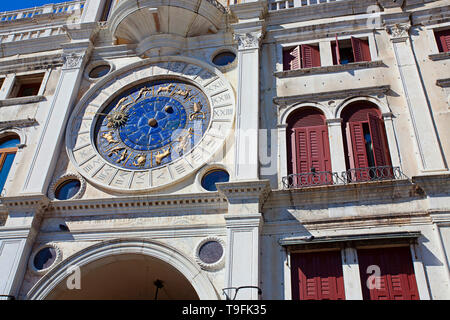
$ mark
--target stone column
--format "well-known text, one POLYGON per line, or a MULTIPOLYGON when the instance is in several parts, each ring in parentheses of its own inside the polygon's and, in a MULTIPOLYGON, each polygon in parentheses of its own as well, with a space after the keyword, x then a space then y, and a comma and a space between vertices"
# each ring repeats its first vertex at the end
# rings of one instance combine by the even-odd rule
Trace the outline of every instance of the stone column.
POLYGON ((260 297, 258 293, 260 274, 260 232, 263 221, 260 208, 270 192, 270 184, 268 180, 260 181, 244 181, 224 183, 217 184, 218 191, 227 198, 229 206, 228 213, 225 217, 227 233, 226 271, 224 288, 235 288, 226 290, 226 294, 233 300, 237 288, 246 287, 238 290, 236 296, 236 300, 256 300, 260 297))
POLYGON ((417 153, 418 163, 422 172, 425 173, 430 172, 447 171, 443 157, 440 148, 440 143, 436 132, 431 113, 431 107, 427 99, 425 89, 422 80, 415 58, 409 34, 409 30, 411 26, 408 22, 388 26, 386 31, 390 34, 396 60, 403 87, 404 95, 407 102, 417 148, 417 153))
POLYGON ((85 65, 91 50, 92 44, 90 40, 93 35, 96 24, 85 24, 75 28, 72 26, 67 30, 74 41, 63 45, 63 55, 64 63, 59 81, 56 88, 45 122, 41 124, 42 128, 41 135, 37 142, 36 149, 30 168, 23 187, 22 193, 29 194, 45 194, 47 190, 60 150, 65 130, 68 118, 75 104, 85 65))
POLYGON ((8 218, 5 225, 0 229, 0 295, 13 297, 17 299, 22 283, 24 275, 27 269, 28 261, 34 242, 36 236, 39 230, 40 220, 40 216, 48 203, 48 199, 43 196, 34 196, 26 197, 16 197, 2 198, 2 204, 8 209, 8 218))
POLYGON ((235 38, 238 43, 238 78, 237 103, 235 145, 235 175, 237 180, 259 179, 258 164, 258 140, 259 118, 259 73, 260 61, 259 45, 262 34, 261 28, 253 28, 251 29, 240 29, 235 32, 235 38))
POLYGON ((345 155, 344 148, 342 132, 342 119, 338 118, 339 119, 331 119, 325 120, 328 126, 329 144, 330 148, 331 164, 332 171, 339 173, 346 171, 345 155))
POLYGON ((362 291, 362 286, 366 284, 361 283, 360 277, 360 273, 357 255, 357 250, 354 248, 346 247, 341 250, 343 272, 345 295, 346 300, 363 300, 362 291))

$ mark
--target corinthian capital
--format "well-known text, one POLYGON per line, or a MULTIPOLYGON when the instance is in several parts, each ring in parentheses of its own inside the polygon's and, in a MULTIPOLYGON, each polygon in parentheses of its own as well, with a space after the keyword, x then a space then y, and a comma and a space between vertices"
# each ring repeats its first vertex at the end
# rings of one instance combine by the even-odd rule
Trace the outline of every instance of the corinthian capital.
POLYGON ((396 41, 401 41, 407 39, 409 36, 409 30, 411 26, 409 23, 401 23, 392 25, 386 27, 387 32, 391 35, 391 40, 396 41))
POLYGON ((64 64, 63 69, 76 69, 81 67, 85 54, 83 53, 68 53, 63 55, 64 64))
POLYGON ((262 31, 256 31, 252 32, 240 33, 236 33, 234 34, 234 38, 238 43, 238 49, 241 50, 251 49, 255 49, 259 48, 261 37, 262 39, 262 31))

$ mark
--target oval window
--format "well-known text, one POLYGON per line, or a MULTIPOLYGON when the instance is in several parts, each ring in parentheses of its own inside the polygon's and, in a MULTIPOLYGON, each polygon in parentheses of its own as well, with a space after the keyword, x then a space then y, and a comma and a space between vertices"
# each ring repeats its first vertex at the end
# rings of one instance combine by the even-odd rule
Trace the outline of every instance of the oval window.
POLYGON ((34 265, 37 270, 41 270, 49 268, 55 261, 57 257, 57 253, 54 247, 46 247, 42 249, 35 255, 33 262, 34 265))
POLYGON ((104 76, 110 72, 111 68, 109 65, 102 65, 95 67, 90 71, 89 76, 91 78, 100 78, 104 76))
POLYGON ((79 180, 72 179, 74 180, 68 180, 64 182, 56 189, 55 196, 58 200, 66 200, 71 198, 77 194, 81 187, 81 184, 79 180))
POLYGON ((227 52, 223 52, 216 55, 213 59, 213 63, 216 65, 221 66, 225 66, 231 63, 236 59, 236 55, 232 52, 228 51, 227 52))
POLYGON ((219 170, 215 170, 211 171, 203 176, 201 184, 203 188, 209 191, 217 191, 216 183, 223 182, 228 182, 229 180, 229 174, 225 170, 217 169, 219 170))

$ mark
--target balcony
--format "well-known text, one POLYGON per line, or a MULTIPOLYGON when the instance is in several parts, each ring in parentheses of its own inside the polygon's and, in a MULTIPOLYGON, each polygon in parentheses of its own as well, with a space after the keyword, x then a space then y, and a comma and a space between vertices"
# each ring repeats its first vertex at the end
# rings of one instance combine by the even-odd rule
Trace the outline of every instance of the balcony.
POLYGON ((309 6, 314 5, 339 1, 343 1, 341 0, 273 0, 269 1, 269 11, 274 11, 292 8, 309 6))
POLYGON ((319 172, 313 172, 297 174, 292 174, 282 178, 282 182, 285 189, 294 189, 308 187, 329 185, 344 184, 368 182, 378 181, 395 180, 408 179, 408 177, 402 173, 399 167, 383 166, 378 167, 374 167, 351 169, 340 174, 336 172, 327 171, 319 172))
POLYGON ((66 2, 55 4, 51 4, 43 6, 26 9, 21 10, 11 11, 0 13, 0 22, 8 22, 19 21, 24 19, 35 18, 39 16, 46 15, 72 15, 73 13, 78 11, 81 16, 86 0, 80 0, 78 1, 74 1, 66 2))
POLYGON ((113 35, 119 42, 123 43, 142 44, 142 41, 151 42, 150 37, 157 35, 171 35, 184 38, 217 33, 218 30, 225 27, 226 9, 216 0, 204 0, 199 3, 198 1, 186 0, 118 0, 114 6, 110 15, 108 23, 110 29, 113 35))

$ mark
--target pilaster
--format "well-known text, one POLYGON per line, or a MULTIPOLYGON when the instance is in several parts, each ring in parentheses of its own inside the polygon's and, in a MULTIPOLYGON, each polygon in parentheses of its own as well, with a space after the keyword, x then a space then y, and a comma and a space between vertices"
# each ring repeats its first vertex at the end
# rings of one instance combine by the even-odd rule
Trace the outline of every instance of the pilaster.
POLYGON ((217 184, 217 188, 222 195, 226 197, 229 205, 229 210, 225 217, 227 232, 227 242, 225 288, 231 288, 226 290, 226 294, 232 298, 236 294, 236 300, 259 300, 260 274, 260 233, 263 223, 261 208, 270 191, 270 183, 267 179, 261 181, 243 181, 217 184))
POLYGON ((440 147, 440 144, 432 118, 431 109, 416 61, 409 33, 411 26, 409 19, 405 20, 405 17, 395 17, 395 21, 387 21, 387 31, 390 35, 406 101, 408 106, 410 116, 417 148, 417 160, 422 173, 426 173, 443 171, 447 171, 440 147))

